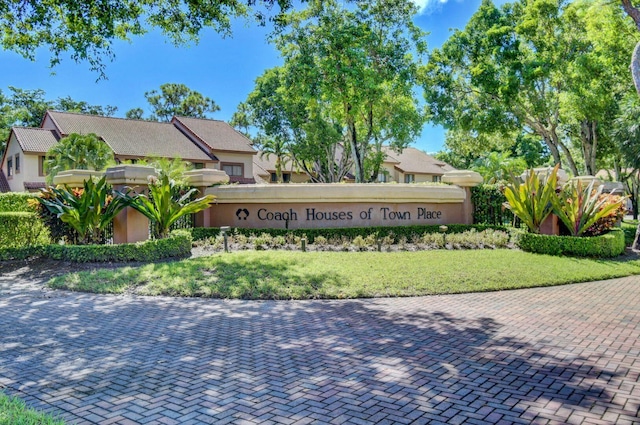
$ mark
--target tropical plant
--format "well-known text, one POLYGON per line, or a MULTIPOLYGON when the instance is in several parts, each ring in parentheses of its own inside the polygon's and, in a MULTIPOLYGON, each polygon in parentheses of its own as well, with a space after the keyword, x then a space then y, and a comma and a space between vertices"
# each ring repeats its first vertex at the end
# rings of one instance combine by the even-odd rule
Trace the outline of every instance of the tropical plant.
POLYGON ((624 198, 616 197, 619 198, 615 201, 609 196, 602 196, 603 185, 594 190, 594 180, 585 186, 580 180, 576 182, 567 184, 558 195, 552 198, 554 212, 565 225, 573 236, 581 236, 597 222, 601 219, 615 213, 622 205, 624 198))
POLYGON ((511 180, 505 188, 504 193, 507 200, 505 207, 511 210, 529 229, 532 233, 539 233, 541 225, 553 210, 553 201, 556 197, 557 173, 560 165, 556 165, 547 175, 541 177, 533 170, 529 170, 522 183, 518 177, 511 174, 511 180))
POLYGON ((67 186, 61 187, 51 187, 42 190, 42 196, 37 200, 62 221, 70 226, 77 232, 79 244, 98 243, 102 242, 102 236, 103 232, 121 210, 128 205, 121 197, 113 197, 111 187, 106 181, 106 177, 102 177, 99 181, 89 179, 85 181, 82 189, 72 189, 67 186))
POLYGON ((186 191, 169 178, 167 174, 163 174, 158 178, 152 177, 148 185, 149 195, 139 194, 132 196, 127 192, 116 192, 117 197, 125 200, 126 203, 148 218, 154 225, 153 229, 154 237, 160 239, 168 236, 171 225, 184 215, 196 213, 210 207, 216 197, 212 195, 206 195, 195 200, 191 200, 193 194, 197 192, 197 189, 191 189, 186 191))
POLYGON ((291 156, 286 142, 278 138, 273 138, 265 141, 262 146, 260 157, 263 158, 269 159, 271 155, 275 155, 275 161, 276 179, 278 183, 283 183, 283 170, 291 156))
POLYGON ((76 133, 72 133, 55 144, 47 153, 47 159, 45 162, 45 170, 47 174, 47 183, 52 184, 54 176, 64 170, 74 169, 93 170, 101 170, 114 161, 113 152, 109 146, 92 133, 85 135, 81 135, 76 133))

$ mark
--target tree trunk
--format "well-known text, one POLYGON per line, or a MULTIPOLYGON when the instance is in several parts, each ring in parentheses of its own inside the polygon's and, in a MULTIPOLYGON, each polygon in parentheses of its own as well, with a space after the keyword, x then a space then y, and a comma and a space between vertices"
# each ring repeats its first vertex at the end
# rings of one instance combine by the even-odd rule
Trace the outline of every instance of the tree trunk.
POLYGON ((586 173, 588 175, 595 176, 596 172, 596 160, 597 138, 596 129, 597 123, 594 121, 585 120, 581 122, 581 146, 585 163, 586 173))

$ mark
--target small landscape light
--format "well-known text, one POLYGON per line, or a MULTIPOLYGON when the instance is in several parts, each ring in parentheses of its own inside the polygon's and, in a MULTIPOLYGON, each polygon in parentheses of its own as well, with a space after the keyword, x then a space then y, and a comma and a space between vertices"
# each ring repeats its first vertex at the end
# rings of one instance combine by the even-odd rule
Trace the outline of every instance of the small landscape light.
POLYGON ((446 247, 446 233, 448 229, 449 228, 445 225, 440 225, 439 227, 439 231, 442 233, 443 237, 443 247, 446 247))
POLYGON ((224 239, 224 251, 228 253, 229 252, 228 243, 228 233, 230 230, 230 226, 221 226, 220 228, 220 232, 221 232, 224 239))

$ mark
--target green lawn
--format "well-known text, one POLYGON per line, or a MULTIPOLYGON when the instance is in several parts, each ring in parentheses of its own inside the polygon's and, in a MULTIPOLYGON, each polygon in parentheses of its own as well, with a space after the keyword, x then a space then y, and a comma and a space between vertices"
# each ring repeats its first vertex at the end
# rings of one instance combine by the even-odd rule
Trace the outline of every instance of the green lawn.
POLYGON ((54 278, 49 283, 50 287, 101 293, 134 293, 142 295, 159 295, 257 299, 292 299, 408 296, 498 290, 564 284, 640 274, 640 260, 603 260, 537 255, 515 250, 478 250, 460 251, 433 250, 416 252, 348 252, 242 251, 174 262, 152 264, 136 267, 77 272, 54 278))
POLYGON ((0 392, 0 425, 64 425, 63 421, 55 419, 52 416, 43 414, 27 408, 23 401, 0 392))

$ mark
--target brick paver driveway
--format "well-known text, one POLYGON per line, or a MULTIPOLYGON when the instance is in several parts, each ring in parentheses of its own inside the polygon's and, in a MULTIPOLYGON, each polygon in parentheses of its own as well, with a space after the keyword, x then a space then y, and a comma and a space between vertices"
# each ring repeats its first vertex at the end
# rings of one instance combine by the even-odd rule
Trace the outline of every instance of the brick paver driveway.
POLYGON ((412 298, 334 301, 259 302, 102 296, 42 290, 41 276, 20 276, 25 270, 14 270, 0 276, 0 385, 7 392, 21 397, 31 406, 61 415, 71 423, 242 423, 246 424, 339 423, 576 423, 637 423, 640 400, 640 279, 636 277, 551 288, 477 294, 412 298))

